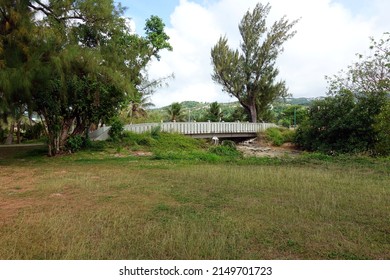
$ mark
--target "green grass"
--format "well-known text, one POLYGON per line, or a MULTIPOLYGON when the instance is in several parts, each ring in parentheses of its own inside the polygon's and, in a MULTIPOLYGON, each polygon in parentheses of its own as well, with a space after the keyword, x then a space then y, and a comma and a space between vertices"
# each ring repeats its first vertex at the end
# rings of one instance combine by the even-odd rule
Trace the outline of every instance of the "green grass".
MULTIPOLYGON (((99 144, 91 150, 56 158, 38 156, 0 161, 0 259, 390 259, 390 159, 335 157, 322 157, 318 155, 304 155, 295 159, 248 158, 223 161, 224 156, 213 153, 202 143, 195 143, 190 139, 188 145, 180 144, 178 150, 183 154, 175 159, 158 159, 154 156, 146 157, 137 157, 130 154, 133 145, 122 145, 119 158, 117 147, 113 143, 99 144), (211 155, 215 155, 215 161, 210 160, 211 155)), ((182 139, 171 142, 163 137, 159 139, 153 139, 146 148, 156 152, 158 140, 165 146, 166 153, 182 139)))
POLYGON ((294 142, 295 132, 294 130, 290 130, 286 128, 280 127, 271 127, 273 128, 268 128, 265 132, 261 132, 260 134, 260 138, 264 138, 275 146, 280 146, 285 143, 288 142, 294 142))

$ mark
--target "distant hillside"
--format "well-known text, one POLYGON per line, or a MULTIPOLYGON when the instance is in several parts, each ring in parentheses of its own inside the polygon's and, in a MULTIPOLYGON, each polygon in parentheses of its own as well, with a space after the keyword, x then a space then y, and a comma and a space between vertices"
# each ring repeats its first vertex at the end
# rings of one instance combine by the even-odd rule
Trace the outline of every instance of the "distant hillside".
MULTIPOLYGON (((210 102, 185 101, 181 103, 184 119, 188 121, 207 121, 208 117, 207 116, 210 106, 210 102)), ((275 101, 272 105, 272 117, 276 123, 278 121, 282 118, 286 118, 285 113, 287 109, 291 111, 290 106, 301 106, 308 107, 312 101, 319 98, 306 98, 302 97, 300 98, 288 98, 275 101)), ((226 121, 245 120, 246 118, 239 102, 220 103, 219 104, 223 113, 223 120, 226 121)), ((170 105, 159 108, 151 109, 148 110, 148 119, 140 121, 143 122, 158 122, 167 120, 167 109, 170 105)))
MULTIPOLYGON (((286 105, 290 104, 291 105, 298 105, 307 106, 314 100, 319 99, 317 98, 308 98, 303 97, 299 98, 287 98, 284 100, 282 99, 277 101, 277 103, 285 103, 286 105)), ((181 104, 183 109, 191 109, 198 110, 207 108, 210 106, 211 102, 205 102, 189 101, 185 101, 180 103, 181 104)), ((228 108, 240 106, 239 102, 237 101, 238 102, 222 103, 218 103, 221 105, 222 109, 225 108, 230 107, 228 108)), ((169 106, 170 105, 158 108, 150 109, 150 111, 161 111, 159 110, 165 111, 169 106)))

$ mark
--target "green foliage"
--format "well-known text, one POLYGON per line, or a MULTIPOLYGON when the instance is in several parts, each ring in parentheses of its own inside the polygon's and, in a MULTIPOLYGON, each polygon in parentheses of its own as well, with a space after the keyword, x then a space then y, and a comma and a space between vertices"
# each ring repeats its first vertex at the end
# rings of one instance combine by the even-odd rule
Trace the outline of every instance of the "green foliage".
POLYGON ((141 146, 147 149, 151 147, 153 142, 155 142, 155 139, 151 137, 151 133, 147 133, 139 134, 127 131, 123 133, 121 141, 121 144, 129 147, 134 150, 138 150, 141 146))
POLYGON ((266 139, 271 142, 273 142, 271 143, 276 146, 280 146, 284 143, 284 139, 281 130, 277 128, 270 128, 266 130, 265 135, 266 139))
POLYGON ((66 146, 66 148, 72 152, 76 152, 80 150, 83 146, 84 141, 82 137, 79 135, 69 136, 66 146))
POLYGON ((173 122, 177 122, 185 120, 184 119, 182 107, 181 103, 175 102, 168 107, 167 107, 166 111, 168 116, 169 121, 173 122))
POLYGON ((288 106, 282 109, 279 113, 277 117, 277 123, 282 126, 288 128, 295 125, 299 125, 305 121, 307 119, 308 115, 308 109, 306 106, 296 105, 291 105, 293 106, 288 106))
POLYGON ((332 78, 328 77, 330 97, 316 102, 310 107, 309 119, 299 127, 296 140, 297 144, 310 151, 319 151, 332 154, 339 153, 368 153, 372 155, 385 155, 390 153, 390 144, 388 140, 388 115, 389 111, 388 107, 390 87, 390 59, 389 55, 390 45, 390 33, 385 33, 385 38, 378 41, 372 39, 371 52, 375 55, 365 57, 359 54, 359 61, 348 67, 347 72, 342 72, 332 78))
POLYGON ((113 141, 117 141, 120 139, 121 139, 124 129, 124 125, 123 124, 118 118, 114 118, 111 122, 111 127, 108 133, 110 137, 113 141))
POLYGON ((234 141, 230 140, 223 140, 221 143, 222 146, 224 146, 234 149, 236 149, 236 143, 234 141))
POLYGON ((227 145, 220 145, 216 146, 213 146, 209 148, 209 152, 210 152, 219 156, 225 157, 236 158, 242 157, 242 154, 234 147, 227 145))
POLYGON ((209 109, 207 113, 207 119, 211 121, 212 122, 219 122, 222 120, 223 116, 222 110, 220 104, 217 103, 219 102, 213 102, 212 104, 211 102, 209 109))
POLYGON ((252 122, 269 119, 269 104, 278 98, 287 96, 287 89, 284 81, 279 82, 275 81, 280 71, 275 67, 275 62, 278 56, 283 50, 283 43, 294 36, 295 32, 291 30, 297 21, 290 22, 284 17, 275 23, 271 28, 267 28, 266 24, 266 20, 271 8, 269 4, 263 5, 258 3, 252 12, 248 11, 244 16, 239 26, 240 33, 242 38, 241 51, 237 50, 232 50, 228 45, 228 41, 226 37, 221 37, 211 51, 212 62, 214 69, 212 77, 214 81, 222 85, 225 92, 237 98, 242 106, 244 107, 252 122))
POLYGON ((157 142, 154 142, 153 149, 153 150, 176 151, 194 151, 199 150, 205 147, 205 145, 204 141, 203 141, 186 136, 180 134, 170 133, 161 133, 159 138, 157 142))
POLYGON ((165 25, 161 19, 159 17, 155 16, 151 16, 146 22, 145 31, 148 41, 152 44, 153 48, 152 50, 157 58, 158 59, 160 59, 160 56, 158 55, 158 51, 164 49, 166 49, 172 51, 172 47, 171 46, 168 42, 170 38, 164 31, 165 25))
POLYGON ((213 162, 226 160, 230 160, 242 157, 241 153, 237 150, 233 141, 224 141, 222 145, 209 147, 209 145, 204 141, 179 134, 159 132, 157 137, 151 133, 138 134, 130 132, 125 132, 121 140, 118 144, 123 148, 128 148, 132 150, 145 150, 153 152, 153 158, 160 160, 188 160, 213 162))
POLYGON ((264 136, 266 140, 271 142, 272 144, 276 146, 280 146, 283 144, 287 142, 292 142, 295 138, 295 131, 284 128, 276 127, 272 127, 274 128, 269 128, 265 131, 264 136))
POLYGON ((84 135, 86 128, 93 124, 105 123, 133 100, 133 107, 140 108, 140 102, 144 100, 145 95, 151 93, 152 89, 159 86, 162 80, 148 81, 146 67, 153 57, 159 58, 159 52, 163 49, 172 49, 168 42, 169 37, 165 34, 163 21, 154 15, 146 23, 146 38, 132 33, 129 29, 123 16, 124 10, 120 5, 116 6, 112 0, 91 1, 87 0, 78 1, 49 1, 45 3, 38 1, 19 1, 17 5, 10 1, 0 2, 0 92, 4 93, 0 105, 0 116, 8 114, 15 108, 25 108, 23 112, 35 112, 42 117, 48 130, 49 155, 54 155, 66 147, 67 135, 72 134, 84 135), (37 16, 38 11, 41 15, 37 16))
POLYGON ((390 155, 390 101, 388 100, 386 104, 383 107, 380 113, 376 116, 374 125, 373 127, 375 132, 377 136, 377 141, 375 145, 375 151, 377 155, 390 155))
POLYGON ((283 139, 284 143, 290 142, 294 142, 295 140, 296 135, 296 131, 295 130, 285 129, 286 130, 282 130, 283 139))
POLYGON ((26 133, 25 131, 24 138, 27 140, 35 140, 39 139, 43 136, 44 132, 44 128, 42 123, 35 123, 37 124, 27 126, 26 133))
POLYGON ((157 126, 152 128, 150 133, 152 138, 156 139, 160 137, 161 131, 161 126, 159 125, 157 126))
POLYGON ((383 99, 372 95, 356 99, 353 96, 351 92, 345 92, 329 98, 312 103, 314 104, 310 107, 309 119, 298 128, 296 139, 296 143, 303 148, 310 151, 319 151, 332 154, 337 153, 362 153, 367 152, 372 153, 376 153, 375 148, 378 137, 378 133, 373 126, 377 115, 380 113, 383 102, 383 99))

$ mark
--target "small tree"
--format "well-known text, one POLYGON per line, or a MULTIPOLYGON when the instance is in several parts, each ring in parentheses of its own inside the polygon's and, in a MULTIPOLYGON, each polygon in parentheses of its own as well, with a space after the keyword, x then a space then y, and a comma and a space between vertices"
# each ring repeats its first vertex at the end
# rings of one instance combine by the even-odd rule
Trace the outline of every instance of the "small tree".
POLYGON ((213 80, 221 85, 224 91, 237 98, 240 103, 247 112, 252 122, 256 122, 263 119, 269 109, 269 104, 277 98, 287 96, 287 89, 284 81, 276 81, 279 71, 275 66, 275 62, 278 56, 283 50, 283 43, 295 35, 295 31, 291 31, 297 20, 290 22, 284 17, 275 23, 269 28, 266 27, 266 20, 271 8, 269 4, 263 5, 258 3, 252 12, 248 11, 243 18, 239 26, 239 30, 242 38, 241 51, 229 49, 227 37, 221 37, 215 46, 211 49, 211 56, 214 69, 212 76, 213 80))
POLYGON ((208 120, 212 121, 213 122, 219 122, 222 120, 223 114, 220 104, 217 103, 219 102, 215 102, 211 103, 207 113, 208 120))

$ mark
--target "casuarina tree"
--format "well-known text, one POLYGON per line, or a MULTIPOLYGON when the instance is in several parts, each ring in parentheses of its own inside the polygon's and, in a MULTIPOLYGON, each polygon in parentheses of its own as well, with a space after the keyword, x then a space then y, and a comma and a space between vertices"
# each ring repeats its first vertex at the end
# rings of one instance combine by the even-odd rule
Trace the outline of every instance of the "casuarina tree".
POLYGON ((269 107, 269 104, 277 98, 287 96, 287 89, 284 81, 276 81, 279 71, 275 65, 276 60, 278 56, 283 50, 283 45, 286 41, 294 36, 296 32, 292 30, 298 20, 290 21, 284 17, 274 23, 271 27, 267 27, 266 20, 271 8, 270 4, 264 5, 259 3, 253 10, 246 13, 239 24, 239 29, 242 39, 240 50, 234 50, 230 48, 226 37, 221 37, 211 51, 212 64, 214 69, 212 76, 213 80, 221 85, 224 91, 237 98, 250 117, 252 122, 256 122, 263 119, 269 107))

